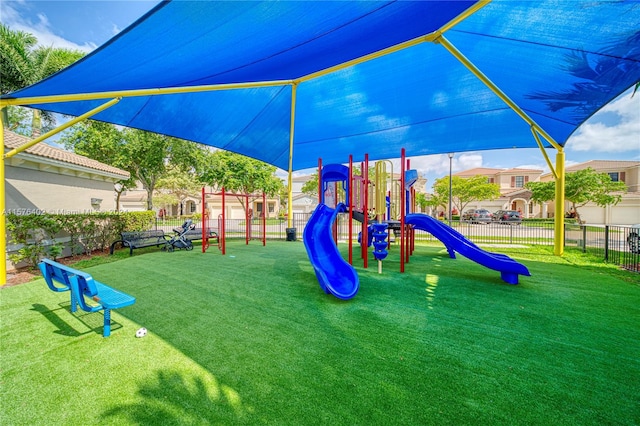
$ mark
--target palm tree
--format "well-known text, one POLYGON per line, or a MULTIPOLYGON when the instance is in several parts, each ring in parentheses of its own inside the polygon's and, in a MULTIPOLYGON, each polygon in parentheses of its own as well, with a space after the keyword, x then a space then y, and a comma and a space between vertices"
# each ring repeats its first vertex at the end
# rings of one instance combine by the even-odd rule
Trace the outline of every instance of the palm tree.
MULTIPOLYGON (((59 48, 37 46, 37 38, 31 34, 21 31, 14 31, 4 24, 0 24, 0 93, 4 94, 12 92, 31 85, 64 68, 84 56, 84 52, 59 48)), ((42 129, 43 122, 46 130, 55 125, 55 117, 50 113, 38 110, 33 110, 32 119, 32 136, 39 134, 42 129)), ((18 123, 11 123, 6 109, 2 111, 4 122, 15 127, 18 123)))

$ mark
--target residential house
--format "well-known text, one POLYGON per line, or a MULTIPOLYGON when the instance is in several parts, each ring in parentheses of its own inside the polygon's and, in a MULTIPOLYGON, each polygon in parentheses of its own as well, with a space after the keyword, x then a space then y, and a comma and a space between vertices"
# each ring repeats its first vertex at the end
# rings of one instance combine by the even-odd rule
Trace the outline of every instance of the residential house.
MULTIPOLYGON (((36 212, 63 213, 105 211, 115 210, 115 197, 114 182, 129 178, 128 172, 41 142, 10 158, 5 160, 5 191, 7 212, 11 212, 27 214, 36 212)), ((5 153, 28 142, 32 139, 5 129, 4 140, 5 153)))
POLYGON ((311 175, 306 175, 304 176, 296 176, 292 177, 292 209, 294 214, 301 213, 309 213, 313 212, 318 204, 318 197, 309 195, 302 192, 303 185, 314 177, 311 175))
MULTIPOLYGON (((116 206, 114 183, 129 178, 128 172, 41 142, 5 160, 5 194, 6 212, 18 214, 33 214, 48 213, 57 214, 80 213, 103 211, 114 211, 116 206)), ((4 128, 4 153, 28 143, 31 139, 4 128)), ((20 248, 8 243, 6 255, 20 248)), ((7 271, 15 268, 11 262, 7 262, 7 271)))
MULTIPOLYGON (((586 162, 566 167, 564 172, 569 173, 589 168, 602 173, 607 173, 613 181, 626 182, 627 192, 621 194, 622 199, 618 204, 605 207, 600 207, 591 202, 579 209, 581 220, 591 224, 604 224, 631 225, 640 224, 640 161, 592 160, 586 162)), ((544 182, 553 180, 553 176, 550 172, 541 176, 540 180, 544 182)), ((547 203, 549 216, 552 217, 554 213, 554 203, 547 203)), ((569 211, 571 203, 565 202, 565 211, 569 211)))
POLYGON ((480 175, 486 176, 489 183, 493 183, 499 185, 500 197, 495 200, 482 200, 471 202, 464 209, 477 208, 483 208, 492 212, 498 210, 519 210, 525 218, 540 217, 544 217, 545 213, 545 206, 541 206, 531 202, 531 192, 525 188, 525 183, 539 181, 543 171, 538 169, 533 169, 513 168, 509 169, 487 168, 473 168, 453 174, 453 176, 458 176, 464 178, 469 178, 480 175))

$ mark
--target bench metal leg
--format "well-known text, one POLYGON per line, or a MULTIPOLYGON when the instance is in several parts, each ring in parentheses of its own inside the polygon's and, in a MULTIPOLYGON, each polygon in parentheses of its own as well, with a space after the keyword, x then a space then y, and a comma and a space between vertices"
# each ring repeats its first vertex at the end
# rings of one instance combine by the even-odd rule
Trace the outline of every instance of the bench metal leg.
POLYGON ((104 311, 104 320, 103 333, 103 337, 109 337, 111 329, 110 325, 111 319, 111 310, 105 308, 104 311))

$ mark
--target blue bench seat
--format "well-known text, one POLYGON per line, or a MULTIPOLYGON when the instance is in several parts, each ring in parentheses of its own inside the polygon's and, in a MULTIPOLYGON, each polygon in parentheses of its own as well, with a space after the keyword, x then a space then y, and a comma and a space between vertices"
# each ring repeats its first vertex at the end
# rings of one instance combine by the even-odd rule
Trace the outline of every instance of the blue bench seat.
POLYGON ((39 265, 41 271, 48 286, 52 291, 59 292, 69 291, 71 300, 71 312, 75 312, 78 305, 83 311, 92 312, 104 310, 104 316, 103 337, 109 337, 111 329, 111 310, 129 306, 135 303, 136 298, 97 281, 89 274, 59 263, 49 259, 43 259, 39 265))

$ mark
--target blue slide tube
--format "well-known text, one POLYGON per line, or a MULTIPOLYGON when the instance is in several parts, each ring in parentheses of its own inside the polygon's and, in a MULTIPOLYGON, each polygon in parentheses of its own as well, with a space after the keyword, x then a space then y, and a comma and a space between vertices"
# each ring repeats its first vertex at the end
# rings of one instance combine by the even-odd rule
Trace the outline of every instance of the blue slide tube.
POLYGON ((493 253, 483 250, 454 229, 436 219, 424 214, 414 214, 406 215, 405 223, 412 225, 416 228, 430 233, 444 244, 451 258, 455 258, 455 251, 471 260, 486 267, 500 272, 502 280, 510 284, 518 284, 518 275, 530 276, 528 269, 522 264, 503 254, 493 253))
POLYGON ((357 294, 359 287, 359 279, 355 268, 343 259, 334 241, 332 233, 332 226, 338 214, 346 210, 346 206, 341 202, 335 210, 324 204, 319 204, 309 220, 303 232, 303 241, 320 286, 327 294, 331 294, 340 299, 347 300, 352 298, 357 294))

